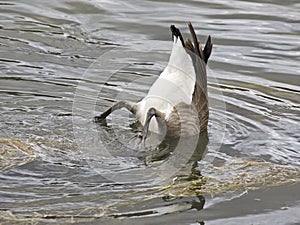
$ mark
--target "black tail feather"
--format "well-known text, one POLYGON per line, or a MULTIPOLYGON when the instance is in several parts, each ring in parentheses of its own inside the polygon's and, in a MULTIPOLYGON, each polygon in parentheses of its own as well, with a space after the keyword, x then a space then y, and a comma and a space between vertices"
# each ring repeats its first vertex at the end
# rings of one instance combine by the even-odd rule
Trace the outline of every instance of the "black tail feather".
MULTIPOLYGON (((192 41, 188 38, 186 40, 184 44, 183 45, 185 48, 193 52, 197 55, 207 64, 209 58, 211 54, 213 45, 212 43, 211 36, 209 36, 203 49, 202 50, 202 45, 200 41, 197 37, 194 29, 190 21, 188 24, 188 26, 192 37, 192 41)), ((183 39, 181 34, 179 30, 173 25, 172 24, 171 28, 173 35, 175 35, 177 37, 179 36, 183 43, 183 39)))
POLYGON ((179 37, 181 42, 184 48, 185 46, 185 45, 182 34, 181 34, 180 30, 173 25, 170 26, 170 27, 172 34, 172 39, 174 35, 176 37, 178 38, 179 37))
POLYGON ((209 35, 205 46, 203 51, 204 55, 204 60, 206 64, 207 64, 209 57, 210 57, 213 45, 211 41, 211 36, 209 35))

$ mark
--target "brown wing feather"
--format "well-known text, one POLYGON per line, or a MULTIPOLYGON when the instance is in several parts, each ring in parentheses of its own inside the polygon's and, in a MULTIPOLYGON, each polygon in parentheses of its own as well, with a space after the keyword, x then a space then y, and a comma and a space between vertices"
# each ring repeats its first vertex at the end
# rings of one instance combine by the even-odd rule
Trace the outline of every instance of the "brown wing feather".
POLYGON ((193 52, 195 51, 192 43, 190 39, 186 39, 185 44, 186 48, 189 50, 193 52))
POLYGON ((195 53, 200 56, 201 59, 204 59, 204 56, 202 48, 201 42, 198 41, 195 31, 190 21, 188 24, 188 26, 190 31, 194 44, 195 53))
POLYGON ((198 113, 198 117, 200 125, 200 132, 204 131, 207 129, 209 114, 208 100, 207 91, 207 83, 206 64, 211 53, 212 49, 212 44, 210 36, 209 37, 203 50, 201 44, 198 40, 193 27, 190 22, 188 25, 194 43, 193 48, 189 47, 187 51, 191 56, 193 62, 196 75, 196 82, 193 95, 192 102, 198 113))

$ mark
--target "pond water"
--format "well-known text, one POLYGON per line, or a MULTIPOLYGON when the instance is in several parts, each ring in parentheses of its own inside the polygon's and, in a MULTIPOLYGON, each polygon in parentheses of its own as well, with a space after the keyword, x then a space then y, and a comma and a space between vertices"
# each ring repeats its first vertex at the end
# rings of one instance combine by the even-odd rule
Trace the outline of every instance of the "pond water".
MULTIPOLYGON (((1 182, 0 189, 0 220, 2 224, 28 223, 139 224, 299 224, 300 202, 299 190, 300 146, 300 5, 298 1, 255 1, 237 0, 227 1, 217 0, 161 1, 147 0, 139 1, 73 0, 33 1, 5 0, 0 2, 0 103, 1 182), (210 34, 214 44, 213 52, 208 65, 208 88, 210 103, 209 143, 203 147, 207 155, 198 169, 204 174, 214 174, 211 165, 221 168, 221 172, 214 175, 218 178, 230 178, 241 173, 249 165, 263 165, 248 162, 259 162, 273 169, 274 176, 280 185, 255 190, 244 188, 234 191, 227 189, 215 196, 207 192, 202 195, 191 194, 168 195, 163 191, 169 183, 176 182, 181 172, 183 182, 190 179, 192 168, 179 165, 177 169, 172 166, 157 171, 155 166, 146 165, 134 149, 136 132, 135 119, 124 111, 115 112, 105 125, 95 125, 92 119, 118 99, 141 99, 167 63, 172 44, 169 28, 172 23, 180 28, 186 38, 188 34, 187 21, 192 22, 203 43, 210 34), (13 165, 4 164, 7 146, 18 149, 23 155, 12 154, 10 161, 18 161, 13 165), (236 174, 223 166, 246 161, 236 174), (286 173, 285 180, 277 178, 279 168, 291 168, 296 173, 286 173)), ((251 179, 261 172, 261 168, 249 172, 251 179)))

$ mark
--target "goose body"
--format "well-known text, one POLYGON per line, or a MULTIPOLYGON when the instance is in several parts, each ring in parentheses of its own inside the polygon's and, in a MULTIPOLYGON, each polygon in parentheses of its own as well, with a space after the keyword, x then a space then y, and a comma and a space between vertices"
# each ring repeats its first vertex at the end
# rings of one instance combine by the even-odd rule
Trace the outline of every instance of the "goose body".
MULTIPOLYGON (((149 90, 147 96, 137 103, 136 108, 136 116, 139 121, 144 125, 146 120, 148 110, 152 107, 156 108, 165 115, 164 120, 169 121, 171 115, 176 105, 181 102, 188 104, 192 104, 192 97, 196 80, 196 76, 192 61, 190 57, 186 52, 179 38, 175 37, 172 50, 168 64, 158 78, 153 84, 149 90)), ((159 128, 158 119, 153 118, 150 123, 149 130, 152 132, 159 133, 163 132, 159 128)))
POLYGON ((212 49, 212 45, 210 37, 209 37, 203 50, 200 42, 198 42, 193 26, 190 22, 188 25, 194 44, 188 39, 184 42, 180 32, 173 24, 171 28, 173 40, 173 45, 168 64, 158 78, 150 88, 148 94, 140 101, 136 103, 127 101, 118 102, 113 106, 99 116, 95 118, 95 122, 104 119, 114 110, 124 107, 133 113, 143 126, 143 136, 147 135, 148 130, 160 134, 166 132, 165 127, 167 127, 167 132, 173 136, 190 135, 194 135, 202 131, 207 129, 208 115, 207 85, 206 70, 206 65, 212 49))

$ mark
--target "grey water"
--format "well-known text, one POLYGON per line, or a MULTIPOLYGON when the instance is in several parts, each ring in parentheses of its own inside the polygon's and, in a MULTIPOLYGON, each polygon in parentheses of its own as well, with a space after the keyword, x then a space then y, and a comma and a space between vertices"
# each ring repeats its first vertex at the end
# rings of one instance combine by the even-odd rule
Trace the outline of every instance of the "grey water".
MULTIPOLYGON (((219 197, 205 196, 204 210, 196 210, 195 202, 199 203, 203 200, 190 196, 169 201, 148 190, 157 186, 158 182, 153 182, 155 171, 149 169, 130 147, 136 144, 135 136, 138 129, 133 126, 135 119, 125 111, 113 114, 106 126, 98 127, 91 119, 119 99, 141 99, 167 63, 172 46, 169 28, 172 23, 180 28, 184 36, 188 35, 187 21, 191 21, 203 43, 211 34, 214 46, 207 70, 210 105, 209 141, 206 153, 214 158, 207 163, 223 164, 238 159, 258 159, 277 165, 287 165, 300 168, 300 3, 296 1, 214 0, 163 1, 145 0, 112 1, 102 0, 87 1, 81 0, 39 1, 2 0, 0 7, 0 138, 18 140, 28 144, 37 156, 35 160, 0 173, 0 210, 12 212, 23 224, 31 220, 42 223, 127 224, 299 224, 300 201, 299 185, 289 185, 251 192, 244 196, 232 199, 230 194, 219 197)), ((174 170, 168 170, 158 176, 161 182, 172 178, 174 170)), ((14 224, 6 217, 0 217, 0 224, 14 224)))

